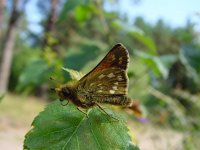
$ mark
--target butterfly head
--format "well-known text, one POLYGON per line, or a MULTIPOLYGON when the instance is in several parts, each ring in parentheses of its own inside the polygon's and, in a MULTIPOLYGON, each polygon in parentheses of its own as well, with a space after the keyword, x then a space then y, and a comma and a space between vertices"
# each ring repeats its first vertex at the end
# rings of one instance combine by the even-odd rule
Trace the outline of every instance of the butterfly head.
POLYGON ((70 88, 66 86, 62 86, 58 88, 56 88, 54 89, 56 93, 57 93, 61 101, 65 99, 69 99, 70 98, 72 94, 70 88))
POLYGON ((73 100, 76 96, 77 82, 69 82, 63 85, 61 85, 58 87, 53 89, 59 97, 61 101, 66 100, 73 100))

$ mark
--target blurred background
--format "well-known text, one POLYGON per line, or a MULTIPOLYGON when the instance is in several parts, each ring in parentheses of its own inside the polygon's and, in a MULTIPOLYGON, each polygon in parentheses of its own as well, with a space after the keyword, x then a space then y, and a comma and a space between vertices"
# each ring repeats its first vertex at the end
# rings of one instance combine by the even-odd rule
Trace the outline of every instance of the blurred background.
POLYGON ((178 0, 174 1, 170 0, 97 0, 47 0, 43 1, 37 0, 0 0, 0 145, 1 149, 10 150, 22 149, 23 141, 25 133, 30 129, 32 120, 39 112, 43 110, 46 104, 57 98, 57 96, 49 90, 51 86, 55 87, 70 80, 69 74, 60 68, 64 67, 86 73, 94 67, 116 43, 123 43, 129 51, 130 55, 130 61, 128 73, 129 79, 129 96, 139 101, 143 112, 143 120, 127 112, 118 111, 127 118, 127 123, 134 141, 143 150, 200 150, 200 114, 200 0, 178 0), (57 80, 53 82, 48 79, 51 75, 57 80))

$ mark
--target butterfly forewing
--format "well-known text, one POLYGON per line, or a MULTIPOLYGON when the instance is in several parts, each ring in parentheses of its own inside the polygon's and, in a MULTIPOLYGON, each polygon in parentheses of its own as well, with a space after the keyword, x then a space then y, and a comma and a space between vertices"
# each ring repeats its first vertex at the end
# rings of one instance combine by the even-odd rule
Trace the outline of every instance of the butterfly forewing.
POLYGON ((120 70, 125 70, 127 69, 128 61, 129 61, 129 57, 127 49, 121 44, 116 44, 118 45, 115 45, 103 59, 95 68, 83 77, 80 81, 87 80, 92 76, 93 76, 98 73, 106 69, 117 68, 122 69, 120 70))
POLYGON ((127 78, 125 72, 125 71, 118 69, 107 69, 105 70, 104 70, 100 73, 95 75, 94 77, 90 78, 90 82, 91 81, 88 85, 85 86, 89 87, 94 95, 99 95, 101 94, 106 95, 115 94, 119 95, 123 95, 127 94, 127 78))
POLYGON ((116 44, 98 65, 91 71, 82 78, 79 82, 79 94, 85 95, 89 94, 90 96, 107 95, 126 95, 128 86, 127 84, 128 80, 126 73, 129 57, 127 49, 122 45, 120 44, 116 44))

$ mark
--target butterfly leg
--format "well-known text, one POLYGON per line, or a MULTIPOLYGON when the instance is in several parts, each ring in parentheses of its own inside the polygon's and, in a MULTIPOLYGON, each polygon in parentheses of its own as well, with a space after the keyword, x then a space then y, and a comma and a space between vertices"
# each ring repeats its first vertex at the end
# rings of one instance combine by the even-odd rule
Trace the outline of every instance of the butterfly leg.
POLYGON ((84 111, 79 107, 77 107, 77 111, 78 110, 84 114, 85 114, 86 117, 89 118, 88 114, 86 114, 88 113, 84 111))
POLYGON ((69 101, 68 99, 66 104, 63 104, 63 100, 61 98, 60 101, 62 106, 67 106, 69 102, 69 101))
POLYGON ((107 113, 101 105, 97 103, 95 103, 101 111, 102 111, 107 115, 112 118, 118 121, 120 120, 116 118, 107 113))

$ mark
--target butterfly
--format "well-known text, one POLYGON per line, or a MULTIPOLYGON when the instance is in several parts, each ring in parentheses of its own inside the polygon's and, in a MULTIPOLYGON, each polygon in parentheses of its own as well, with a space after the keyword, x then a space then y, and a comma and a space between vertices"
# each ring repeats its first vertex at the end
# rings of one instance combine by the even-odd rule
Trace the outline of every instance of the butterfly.
POLYGON ((127 96, 128 86, 128 80, 127 71, 129 60, 129 54, 127 49, 121 44, 116 44, 101 61, 97 66, 84 76, 78 81, 70 82, 59 87, 54 89, 60 98, 61 101, 66 99, 69 100, 76 105, 78 109, 85 108, 87 109, 94 106, 98 106, 102 110, 104 111, 100 104, 105 103, 127 107, 132 109, 140 113, 139 109, 136 106, 133 100, 127 96))

